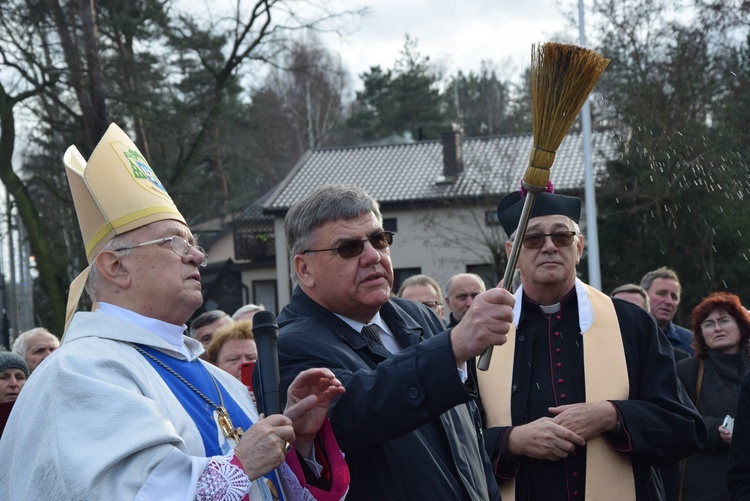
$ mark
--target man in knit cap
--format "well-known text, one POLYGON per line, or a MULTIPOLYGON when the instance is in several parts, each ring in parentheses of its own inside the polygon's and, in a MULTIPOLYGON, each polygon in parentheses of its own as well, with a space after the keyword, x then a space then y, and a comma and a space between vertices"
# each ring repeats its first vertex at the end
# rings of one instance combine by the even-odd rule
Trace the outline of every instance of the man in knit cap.
POLYGON ((26 364, 22 358, 10 352, 2 351, 0 354, 0 403, 11 402, 16 400, 29 375, 29 371, 26 364))
POLYGON ((125 133, 112 124, 87 163, 73 146, 64 154, 65 165, 90 266, 71 284, 66 330, 61 348, 40 366, 15 405, 0 445, 0 499, 258 499, 340 499, 349 485, 347 469, 329 428, 323 427, 330 400, 344 390, 328 369, 313 369, 300 374, 289 393, 289 403, 284 413, 260 418, 246 388, 232 376, 198 359, 203 350, 199 342, 185 335, 186 322, 202 303, 200 268, 206 265, 207 256, 148 163, 125 133), (84 285, 97 306, 94 312, 75 312, 84 285), (328 461, 321 465, 321 452, 328 461))

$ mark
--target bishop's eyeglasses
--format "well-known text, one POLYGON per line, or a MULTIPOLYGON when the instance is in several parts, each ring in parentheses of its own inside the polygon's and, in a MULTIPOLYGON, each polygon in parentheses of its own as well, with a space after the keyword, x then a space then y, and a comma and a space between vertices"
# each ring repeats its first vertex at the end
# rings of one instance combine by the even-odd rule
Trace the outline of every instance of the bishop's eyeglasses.
POLYGON ((192 249, 196 250, 201 255, 202 260, 199 264, 200 267, 206 267, 208 262, 207 254, 204 248, 198 245, 190 245, 184 238, 175 235, 141 243, 135 245, 117 248, 115 251, 123 251, 154 244, 159 245, 169 242, 171 250, 177 255, 182 258, 190 258, 192 249))

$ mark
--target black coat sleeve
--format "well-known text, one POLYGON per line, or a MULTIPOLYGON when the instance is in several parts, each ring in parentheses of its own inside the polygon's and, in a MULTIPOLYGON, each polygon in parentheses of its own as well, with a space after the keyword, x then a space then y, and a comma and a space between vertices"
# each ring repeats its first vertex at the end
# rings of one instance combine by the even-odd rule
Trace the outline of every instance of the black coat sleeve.
POLYGON ((356 350, 342 340, 339 335, 322 323, 311 317, 284 324, 279 340, 279 357, 282 395, 300 371, 314 367, 328 367, 347 389, 332 405, 329 414, 339 444, 344 452, 363 451, 411 431, 433 420, 454 407, 471 401, 476 395, 461 381, 450 344, 449 331, 443 331, 386 359, 374 360, 366 347, 356 350))
POLYGON ((732 437, 727 474, 728 485, 731 500, 750 500, 750 373, 743 378, 740 393, 732 437))
POLYGON ((619 301, 615 303, 624 345, 630 383, 630 399, 613 402, 621 416, 624 433, 606 438, 614 448, 631 457, 635 461, 654 466, 666 466, 698 451, 706 441, 706 429, 702 419, 677 377, 671 346, 652 318, 644 311, 619 301))

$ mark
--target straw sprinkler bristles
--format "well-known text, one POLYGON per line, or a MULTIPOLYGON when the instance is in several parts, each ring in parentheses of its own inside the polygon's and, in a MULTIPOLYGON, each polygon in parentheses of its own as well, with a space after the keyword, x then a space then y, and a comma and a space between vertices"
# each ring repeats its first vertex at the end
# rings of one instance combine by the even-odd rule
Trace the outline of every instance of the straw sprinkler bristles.
POLYGON ((554 161, 556 151, 573 123, 595 84, 610 61, 594 51, 573 45, 548 42, 541 45, 533 43, 530 72, 530 83, 532 103, 532 116, 534 147, 531 152, 529 166, 524 175, 523 183, 529 187, 545 188, 549 180, 551 167, 554 161))

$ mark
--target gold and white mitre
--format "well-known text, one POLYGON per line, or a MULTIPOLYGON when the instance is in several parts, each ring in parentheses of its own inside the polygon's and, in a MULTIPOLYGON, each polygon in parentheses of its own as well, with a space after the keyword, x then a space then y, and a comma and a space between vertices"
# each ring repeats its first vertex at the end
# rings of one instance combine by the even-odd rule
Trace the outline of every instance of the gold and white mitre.
MULTIPOLYGON (((176 220, 186 224, 185 220, 149 164, 129 137, 116 124, 112 123, 86 162, 75 146, 70 146, 64 154, 64 162, 89 265, 106 243, 116 236, 157 221, 168 219, 176 220)), ((71 283, 66 314, 66 329, 76 309, 89 274, 90 265, 71 283)))

